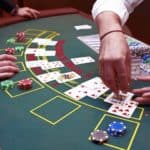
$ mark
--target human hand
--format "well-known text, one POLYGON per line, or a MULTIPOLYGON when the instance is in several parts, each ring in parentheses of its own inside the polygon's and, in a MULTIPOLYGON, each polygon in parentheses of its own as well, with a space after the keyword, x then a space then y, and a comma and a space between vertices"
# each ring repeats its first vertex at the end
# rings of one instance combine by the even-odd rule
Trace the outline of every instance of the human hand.
POLYGON ((19 70, 16 64, 15 65, 16 57, 15 57, 11 55, 3 54, 1 55, 0 56, 0 80, 7 79, 5 78, 10 78, 16 74, 18 71, 19 73, 19 70))
POLYGON ((100 67, 100 71, 101 77, 104 82, 113 92, 118 93, 120 89, 123 92, 127 92, 129 87, 130 79, 130 64, 130 52, 125 38, 123 33, 119 32, 113 32, 105 37, 102 41, 100 49, 99 61, 100 67))
POLYGON ((37 18, 40 14, 40 12, 34 9, 27 7, 21 7, 23 8, 18 8, 17 15, 22 17, 33 18, 37 18))
MULTIPOLYGON (((150 104, 150 85, 149 87, 145 87, 138 89, 133 89, 132 93, 133 92, 135 94, 140 95, 133 100, 140 102, 138 103, 142 104, 150 104)), ((144 76, 146 77, 142 76, 139 76, 141 77, 137 77, 137 80, 145 81, 150 83, 150 76, 144 76)))

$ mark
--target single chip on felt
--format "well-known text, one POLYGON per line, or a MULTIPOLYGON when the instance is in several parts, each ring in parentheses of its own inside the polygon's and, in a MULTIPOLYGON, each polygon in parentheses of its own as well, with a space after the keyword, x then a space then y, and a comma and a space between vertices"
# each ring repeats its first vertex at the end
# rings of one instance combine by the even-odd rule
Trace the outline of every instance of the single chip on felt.
POLYGON ((17 32, 16 34, 16 38, 17 42, 24 42, 26 37, 25 36, 25 32, 17 32))
POLYGON ((15 48, 16 52, 21 52, 26 48, 23 46, 16 46, 15 48))
POLYGON ((0 86, 1 90, 5 90, 12 89, 14 86, 14 82, 11 80, 4 80, 6 81, 2 81, 0 84, 0 86))
POLYGON ((21 80, 18 82, 18 88, 24 90, 28 90, 32 88, 32 80, 28 78, 21 80))
POLYGON ((105 142, 109 139, 109 137, 106 131, 102 130, 96 130, 92 132, 91 133, 91 138, 92 142, 99 144, 101 144, 105 142))
POLYGON ((6 54, 13 55, 15 54, 15 49, 13 48, 6 48, 5 51, 6 54))

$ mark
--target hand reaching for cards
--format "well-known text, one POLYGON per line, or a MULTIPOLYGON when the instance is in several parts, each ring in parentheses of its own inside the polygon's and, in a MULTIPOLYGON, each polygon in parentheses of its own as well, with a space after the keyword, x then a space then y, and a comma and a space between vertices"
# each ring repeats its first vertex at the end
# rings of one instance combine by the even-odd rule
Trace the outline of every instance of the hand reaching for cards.
MULTIPOLYGON (((138 103, 142 104, 150 104, 150 85, 149 87, 145 87, 138 89, 133 89, 133 93, 138 95, 140 95, 133 100, 140 102, 138 103)), ((150 76, 144 76, 146 77, 142 76, 140 77, 138 77, 137 80, 146 81, 144 82, 149 82, 150 84, 150 76)))
POLYGON ((40 12, 34 9, 28 7, 24 7, 22 8, 18 8, 17 15, 20 16, 30 18, 37 18, 40 14, 40 12))
POLYGON ((130 54, 128 46, 123 33, 119 32, 115 32, 108 35, 103 39, 101 44, 99 60, 100 64, 100 73, 102 78, 104 82, 113 92, 118 93, 119 89, 120 90, 124 92, 128 91, 128 86, 130 82, 130 54))
POLYGON ((0 55, 0 80, 1 80, 5 79, 10 78, 16 74, 18 71, 19 73, 19 70, 16 64, 15 65, 16 58, 14 56, 5 54, 1 54, 3 55, 0 55))

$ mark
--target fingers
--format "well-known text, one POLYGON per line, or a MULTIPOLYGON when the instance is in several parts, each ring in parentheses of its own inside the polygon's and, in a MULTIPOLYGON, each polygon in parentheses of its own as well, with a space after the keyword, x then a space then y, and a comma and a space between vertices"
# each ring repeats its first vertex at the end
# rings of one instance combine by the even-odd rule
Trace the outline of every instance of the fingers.
POLYGON ((0 67, 9 66, 17 67, 16 63, 11 61, 6 61, 8 60, 4 61, 0 61, 0 67))
POLYGON ((145 93, 142 95, 142 96, 146 98, 146 97, 149 98, 150 101, 150 91, 145 93))
POLYGON ((3 73, 0 73, 0 80, 2 80, 10 78, 14 76, 16 74, 13 72, 7 72, 3 73))
POLYGON ((118 87, 121 91, 126 92, 129 90, 128 85, 129 85, 128 74, 127 75, 128 66, 127 68, 124 62, 125 61, 118 61, 119 64, 118 65, 116 69, 117 75, 117 81, 115 82, 118 82, 118 87))
POLYGON ((1 80, 13 77, 15 74, 19 72, 19 69, 15 62, 16 61, 16 57, 15 57, 11 55, 3 54, 1 55, 0 56, 0 80, 1 80))
POLYGON ((19 69, 17 67, 11 66, 2 66, 4 67, 0 67, 0 73, 10 72, 14 72, 15 73, 19 72, 19 69))
POLYGON ((142 94, 146 92, 150 92, 150 87, 145 87, 143 88, 138 89, 134 89, 131 91, 135 94, 142 94))
POLYGON ((112 65, 111 67, 110 65, 110 61, 108 60, 104 62, 103 58, 100 57, 100 61, 99 59, 100 64, 100 68, 101 76, 105 85, 109 87, 113 92, 118 93, 118 88, 115 81, 117 81, 115 79, 115 75, 113 69, 112 65))
POLYGON ((15 56, 6 54, 1 54, 0 57, 0 61, 8 60, 11 61, 15 62, 17 59, 15 56))
POLYGON ((139 76, 138 75, 137 80, 145 81, 149 81, 150 83, 150 76, 139 76))
POLYGON ((24 16, 30 18, 35 18, 36 19, 40 14, 40 12, 36 10, 31 8, 25 7, 24 10, 24 16))
POLYGON ((134 99, 136 101, 140 104, 150 104, 150 97, 138 97, 134 99))
POLYGON ((134 99, 136 101, 140 103, 141 104, 150 104, 150 87, 143 87, 145 88, 138 89, 134 89, 133 92, 135 94, 140 95, 134 99))

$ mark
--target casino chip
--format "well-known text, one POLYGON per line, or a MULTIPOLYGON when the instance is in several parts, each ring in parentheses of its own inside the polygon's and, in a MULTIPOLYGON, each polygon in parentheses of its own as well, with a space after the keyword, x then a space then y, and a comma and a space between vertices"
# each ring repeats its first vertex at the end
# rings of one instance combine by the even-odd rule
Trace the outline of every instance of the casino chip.
POLYGON ((6 54, 13 55, 15 54, 15 49, 13 48, 6 48, 5 51, 6 54))
POLYGON ((126 126, 123 122, 119 121, 112 121, 114 122, 110 123, 108 128, 107 131, 110 135, 115 136, 123 136, 125 134, 126 130, 126 126))
POLYGON ((16 41, 19 42, 24 42, 25 40, 25 32, 17 32, 16 35, 16 41))
POLYGON ((12 89, 14 86, 14 82, 11 80, 4 80, 6 81, 2 81, 0 84, 0 86, 1 90, 5 90, 12 89))
POLYGON ((140 67, 143 71, 149 75, 150 71, 150 54, 146 54, 148 55, 144 55, 142 58, 142 62, 140 63, 140 67))
POLYGON ((32 88, 32 80, 28 78, 26 79, 20 80, 18 83, 18 88, 24 90, 28 90, 32 88))
POLYGON ((26 48, 23 46, 16 46, 15 48, 16 52, 21 52, 26 48))
POLYGON ((101 144, 105 142, 109 139, 109 137, 106 131, 102 130, 96 130, 92 132, 91 133, 91 138, 92 142, 99 144, 101 144))

